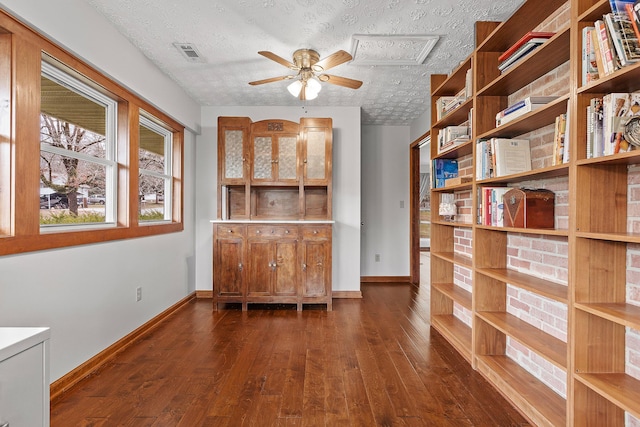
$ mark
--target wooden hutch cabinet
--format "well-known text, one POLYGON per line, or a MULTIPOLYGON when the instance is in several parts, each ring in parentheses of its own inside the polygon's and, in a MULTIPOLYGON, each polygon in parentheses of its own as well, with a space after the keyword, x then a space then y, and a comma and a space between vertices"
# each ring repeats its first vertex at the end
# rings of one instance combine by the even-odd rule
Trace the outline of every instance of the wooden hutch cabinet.
POLYGON ((213 226, 213 290, 214 310, 222 303, 241 303, 244 311, 249 303, 269 303, 296 304, 298 311, 306 304, 326 304, 328 310, 332 309, 331 277, 332 259, 331 179, 332 171, 332 120, 328 118, 302 118, 299 123, 283 120, 264 120, 253 123, 248 117, 218 117, 218 214, 213 226))

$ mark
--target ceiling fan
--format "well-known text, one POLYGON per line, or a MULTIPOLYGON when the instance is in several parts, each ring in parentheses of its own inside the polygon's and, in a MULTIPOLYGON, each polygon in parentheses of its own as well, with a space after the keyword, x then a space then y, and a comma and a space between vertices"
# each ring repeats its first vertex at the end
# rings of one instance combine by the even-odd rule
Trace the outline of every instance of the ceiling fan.
POLYGON ((269 51, 259 51, 258 53, 263 56, 289 68, 298 73, 295 75, 287 75, 249 82, 250 85, 259 85, 284 80, 296 79, 288 88, 293 95, 298 97, 302 100, 314 99, 320 90, 321 86, 318 82, 324 82, 353 89, 357 89, 362 85, 361 81, 323 73, 327 70, 351 60, 352 56, 344 50, 340 50, 320 60, 320 55, 315 51, 311 49, 297 49, 293 55, 293 63, 269 51))

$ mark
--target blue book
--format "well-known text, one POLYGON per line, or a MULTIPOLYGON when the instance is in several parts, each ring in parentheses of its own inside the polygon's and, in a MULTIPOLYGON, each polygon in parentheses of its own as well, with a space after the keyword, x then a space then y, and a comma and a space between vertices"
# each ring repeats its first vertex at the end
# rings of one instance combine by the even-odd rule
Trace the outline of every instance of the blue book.
POLYGON ((436 159, 432 161, 433 171, 433 188, 441 188, 445 187, 445 183, 446 179, 458 177, 458 164, 457 160, 453 159, 436 159))

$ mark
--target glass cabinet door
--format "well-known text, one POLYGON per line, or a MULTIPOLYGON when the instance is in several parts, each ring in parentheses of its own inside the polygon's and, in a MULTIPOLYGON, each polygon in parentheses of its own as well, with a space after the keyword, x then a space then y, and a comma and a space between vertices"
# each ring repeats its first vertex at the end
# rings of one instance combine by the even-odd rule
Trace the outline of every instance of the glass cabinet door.
POLYGON ((306 178, 313 180, 322 180, 326 179, 326 153, 325 134, 324 130, 310 130, 307 132, 306 151, 306 178))
POLYGON ((297 136, 282 136, 278 138, 278 156, 276 165, 279 180, 297 180, 297 136))
POLYGON ((224 137, 225 162, 224 173, 224 179, 240 179, 244 178, 244 165, 245 159, 243 139, 243 130, 225 130, 224 137))
POLYGON ((303 177, 305 185, 316 185, 327 186, 331 179, 332 167, 332 123, 331 119, 317 118, 301 118, 301 134, 303 154, 303 177))
POLYGON ((273 180, 273 160, 272 156, 273 148, 273 141, 271 136, 255 136, 253 142, 253 174, 252 178, 258 180, 273 180))

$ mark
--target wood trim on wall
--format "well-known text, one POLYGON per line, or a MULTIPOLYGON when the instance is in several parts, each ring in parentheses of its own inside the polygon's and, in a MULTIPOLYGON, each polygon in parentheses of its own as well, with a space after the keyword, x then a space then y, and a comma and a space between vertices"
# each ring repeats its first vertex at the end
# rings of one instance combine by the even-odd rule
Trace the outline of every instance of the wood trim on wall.
POLYGON ((412 280, 410 276, 361 276, 361 283, 412 283, 412 280))
POLYGON ((420 281, 420 185, 420 148, 419 144, 430 135, 430 131, 428 131, 410 144, 409 162, 410 180, 410 274, 410 283, 418 284, 420 281))
POLYGON ((213 299, 213 290, 196 290, 195 295, 196 298, 199 299, 213 299))
POLYGON ((50 387, 50 400, 52 401, 60 396, 66 391, 91 374, 96 371, 119 353, 124 350, 139 339, 143 335, 148 333, 163 322, 169 316, 181 308, 196 297, 195 292, 179 301, 161 313, 110 346, 51 384, 50 387))
POLYGON ((361 299, 362 297, 362 292, 360 291, 333 291, 331 296, 335 299, 361 299))

